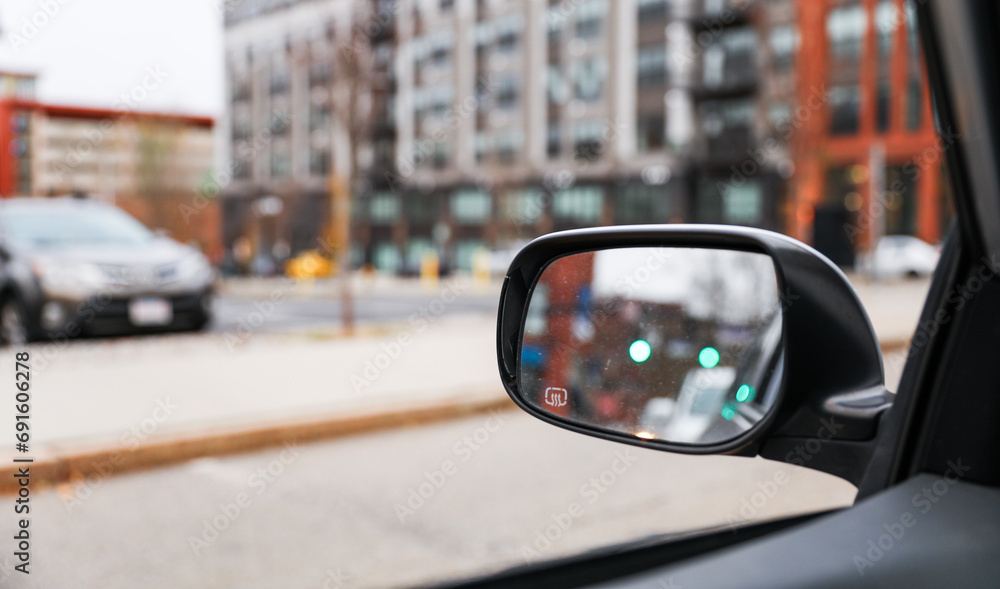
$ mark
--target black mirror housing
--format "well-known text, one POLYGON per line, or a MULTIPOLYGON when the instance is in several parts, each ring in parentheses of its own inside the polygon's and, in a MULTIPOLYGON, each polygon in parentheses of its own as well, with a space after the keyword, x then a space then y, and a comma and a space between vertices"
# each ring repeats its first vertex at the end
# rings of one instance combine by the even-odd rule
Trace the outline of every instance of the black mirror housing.
POLYGON ((890 407, 892 395, 885 390, 881 353, 874 330, 852 286, 839 268, 811 247, 781 234, 744 227, 700 225, 640 225, 576 230, 549 234, 530 243, 514 258, 504 282, 499 308, 497 340, 500 375, 508 394, 522 409, 544 421, 580 433, 644 447, 690 454, 727 454, 764 457, 802 465, 834 474, 857 484, 863 474, 864 458, 871 450, 880 417, 890 407), (660 440, 647 440, 577 423, 542 411, 526 401, 517 384, 528 301, 543 271, 553 260, 572 254, 628 247, 704 248, 762 253, 770 256, 775 265, 783 317, 783 376, 776 405, 760 423, 740 437, 720 443, 701 445, 676 444, 660 440))

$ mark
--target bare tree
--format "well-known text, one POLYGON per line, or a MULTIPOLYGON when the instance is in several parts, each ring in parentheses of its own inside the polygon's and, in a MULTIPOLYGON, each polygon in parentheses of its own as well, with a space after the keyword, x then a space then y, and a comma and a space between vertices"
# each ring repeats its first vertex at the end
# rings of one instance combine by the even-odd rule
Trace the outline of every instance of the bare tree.
POLYGON ((372 116, 372 91, 375 85, 372 43, 380 24, 374 0, 355 0, 351 5, 351 21, 346 39, 336 44, 333 95, 333 144, 329 183, 332 202, 331 245, 338 262, 341 285, 341 306, 342 322, 346 331, 351 332, 354 326, 354 309, 351 285, 351 261, 350 250, 351 204, 354 196, 362 190, 366 168, 363 155, 370 152, 373 123, 372 116), (347 150, 347 162, 338 166, 337 149, 347 150))

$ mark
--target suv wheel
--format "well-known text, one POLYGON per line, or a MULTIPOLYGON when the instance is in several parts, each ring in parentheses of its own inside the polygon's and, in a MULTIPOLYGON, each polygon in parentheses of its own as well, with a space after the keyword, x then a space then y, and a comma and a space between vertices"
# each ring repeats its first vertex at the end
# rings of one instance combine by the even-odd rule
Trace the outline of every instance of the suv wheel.
POLYGON ((28 327, 26 321, 26 317, 18 300, 13 296, 8 296, 0 305, 0 342, 7 345, 22 345, 28 342, 28 327))

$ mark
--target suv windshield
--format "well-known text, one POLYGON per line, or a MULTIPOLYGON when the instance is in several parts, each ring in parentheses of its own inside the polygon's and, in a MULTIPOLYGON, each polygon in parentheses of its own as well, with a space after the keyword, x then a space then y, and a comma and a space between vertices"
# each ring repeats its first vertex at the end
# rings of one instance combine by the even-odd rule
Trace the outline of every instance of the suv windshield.
POLYGON ((142 244, 151 240, 154 234, 127 214, 111 208, 85 206, 62 209, 42 208, 9 209, 0 213, 5 233, 14 243, 33 248, 52 248, 73 246, 108 245, 125 246, 142 244))

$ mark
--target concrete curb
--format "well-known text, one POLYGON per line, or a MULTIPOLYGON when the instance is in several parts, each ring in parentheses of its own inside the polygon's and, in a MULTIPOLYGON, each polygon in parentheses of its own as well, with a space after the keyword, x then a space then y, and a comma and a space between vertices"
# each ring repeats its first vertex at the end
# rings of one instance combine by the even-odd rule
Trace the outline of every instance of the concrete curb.
POLYGON ((386 412, 369 412, 288 420, 279 422, 212 430, 208 433, 196 433, 168 436, 131 448, 123 448, 118 444, 100 444, 42 457, 36 456, 34 463, 0 467, 0 494, 14 493, 18 490, 17 477, 18 468, 30 466, 31 489, 35 490, 47 486, 73 481, 98 480, 131 471, 164 466, 199 458, 232 454, 264 449, 288 443, 306 443, 393 428, 420 425, 494 411, 507 411, 516 407, 507 395, 493 398, 480 398, 469 401, 453 401, 386 412))
POLYGON ((909 337, 903 338, 881 341, 880 342, 880 348, 883 353, 883 355, 889 353, 893 353, 905 350, 910 346, 911 341, 909 337))

